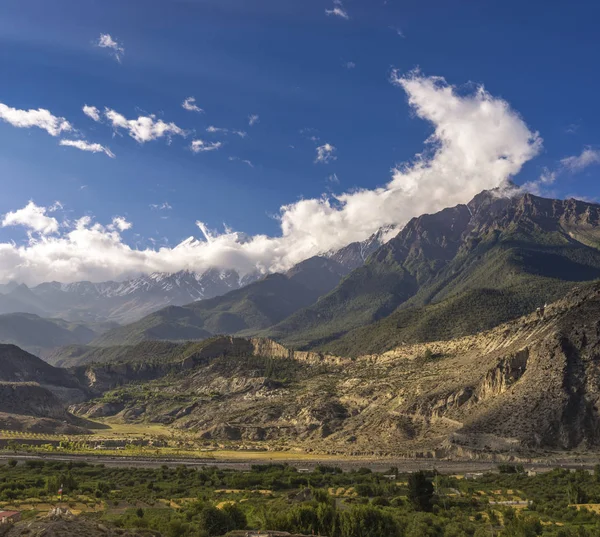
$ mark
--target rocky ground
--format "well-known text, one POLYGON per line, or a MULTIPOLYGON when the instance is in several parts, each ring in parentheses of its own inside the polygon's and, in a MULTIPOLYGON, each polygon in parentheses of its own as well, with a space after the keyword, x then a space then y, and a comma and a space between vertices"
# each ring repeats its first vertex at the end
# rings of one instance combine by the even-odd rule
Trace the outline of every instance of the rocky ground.
POLYGON ((297 447, 321 452, 355 454, 427 454, 436 456, 551 449, 589 448, 600 445, 598 399, 600 395, 598 368, 600 361, 600 284, 583 286, 547 308, 543 319, 533 314, 474 336, 419 345, 403 346, 383 354, 350 359, 313 353, 295 353, 267 340, 252 340, 252 352, 231 353, 187 365, 185 370, 139 384, 122 387, 96 400, 71 407, 74 412, 86 417, 111 416, 127 421, 158 422, 197 432, 202 439, 243 444, 297 447))

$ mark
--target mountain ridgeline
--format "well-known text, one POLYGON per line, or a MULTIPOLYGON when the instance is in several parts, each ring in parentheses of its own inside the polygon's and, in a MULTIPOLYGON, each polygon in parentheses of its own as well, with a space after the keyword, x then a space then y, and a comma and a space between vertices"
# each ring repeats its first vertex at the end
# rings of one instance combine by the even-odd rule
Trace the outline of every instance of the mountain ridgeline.
POLYGON ((348 272, 344 266, 334 260, 322 257, 313 257, 297 265, 285 274, 272 274, 259 281, 220 297, 196 302, 183 307, 171 307, 161 310, 134 323, 109 331, 90 343, 96 346, 128 345, 147 340, 194 340, 203 339, 216 334, 229 334, 250 335, 270 327, 289 316, 299 309, 308 306, 335 287, 348 272))
POLYGON ((484 191, 468 203, 413 219, 393 238, 373 251, 364 263, 348 273, 347 267, 336 265, 335 257, 310 259, 285 275, 275 275, 215 299, 202 301, 180 308, 164 309, 135 323, 110 331, 92 342, 98 346, 132 344, 147 339, 200 339, 214 334, 257 335, 268 337, 298 348, 317 348, 344 355, 357 355, 382 352, 405 342, 429 341, 472 334, 525 314, 562 296, 578 282, 600 278, 600 206, 575 200, 550 200, 527 194, 500 196, 496 191, 484 191))

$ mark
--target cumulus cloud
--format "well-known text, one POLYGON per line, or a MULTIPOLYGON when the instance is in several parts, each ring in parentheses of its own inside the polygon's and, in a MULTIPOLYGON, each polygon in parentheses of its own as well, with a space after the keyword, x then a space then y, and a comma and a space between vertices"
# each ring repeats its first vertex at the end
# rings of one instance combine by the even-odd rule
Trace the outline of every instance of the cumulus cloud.
POLYGON ((141 144, 161 138, 176 135, 185 137, 187 133, 174 123, 167 123, 160 119, 157 120, 155 115, 144 116, 140 116, 136 119, 129 119, 112 109, 106 108, 104 114, 106 118, 116 130, 123 129, 127 131, 131 137, 141 144))
MULTIPOLYGON (((39 206, 30 200, 24 208, 5 214, 2 221, 2 227, 17 226, 21 226, 26 228, 31 231, 46 235, 58 232, 59 228, 59 223, 54 217, 50 217, 46 213, 62 208, 61 202, 55 202, 55 204, 49 208, 39 206)), ((0 251, 2 250, 5 245, 0 245, 0 251)))
POLYGON ((260 119, 259 115, 255 114, 253 114, 248 117, 248 122, 249 126, 253 126, 260 121, 260 119))
POLYGON ((188 97, 183 101, 182 106, 185 110, 191 111, 199 113, 203 113, 205 111, 194 103, 196 103, 196 99, 193 97, 188 97))
POLYGON ((96 42, 96 46, 100 48, 104 48, 109 50, 116 60, 120 63, 125 52, 124 47, 119 43, 109 34, 100 34, 100 36, 96 42))
POLYGON ((340 194, 301 200, 281 207, 278 216, 280 231, 274 238, 264 235, 251 236, 228 229, 220 233, 205 227, 200 239, 191 237, 172 247, 132 248, 124 240, 119 229, 110 229, 85 217, 61 229, 61 234, 47 234, 29 243, 18 245, 11 242, 0 244, 0 281, 15 279, 29 283, 52 280, 64 281, 121 279, 137 274, 158 271, 173 272, 184 269, 200 271, 213 267, 237 269, 243 274, 257 270, 265 272, 283 270, 313 255, 342 247, 354 241, 365 239, 383 226, 392 225, 402 226, 412 217, 468 201, 481 190, 497 187, 520 171, 524 163, 535 157, 541 149, 542 140, 504 100, 491 96, 482 86, 469 93, 447 84, 443 78, 427 77, 417 72, 404 75, 394 72, 391 81, 405 92, 414 115, 430 124, 433 131, 426 142, 424 151, 409 162, 394 167, 390 180, 379 188, 357 190, 340 194))
POLYGON ((314 163, 322 163, 326 164, 335 160, 337 160, 336 152, 336 148, 332 145, 326 142, 324 145, 317 147, 316 152, 317 150, 317 156, 314 163))
POLYGON ((98 143, 90 143, 86 141, 82 140, 72 140, 62 139, 58 144, 62 146, 73 147, 83 151, 95 153, 103 153, 111 158, 115 158, 115 156, 110 149, 98 143))
POLYGON ((18 128, 27 128, 36 127, 44 130, 53 137, 59 136, 63 132, 68 132, 73 130, 73 126, 63 117, 54 116, 49 110, 43 109, 35 109, 24 110, 11 107, 3 103, 0 103, 0 120, 18 128))
POLYGON ((117 216, 112 219, 112 223, 106 227, 111 230, 125 231, 131 229, 132 225, 127 219, 121 216, 117 216))
POLYGON ((83 109, 82 109, 85 115, 86 115, 98 123, 101 119, 100 111, 97 107, 93 106, 84 105, 83 109))
POLYGON ((333 3, 334 5, 332 9, 326 9, 325 12, 328 16, 331 15, 339 17, 348 20, 349 16, 347 12, 343 6, 342 0, 334 0, 333 3))
POLYGON ((202 140, 198 139, 192 141, 190 148, 195 153, 207 152, 217 150, 222 146, 222 142, 206 142, 202 140))
POLYGON ((580 155, 567 157, 561 160, 561 165, 573 172, 579 172, 592 165, 596 164, 600 164, 600 150, 591 149, 589 147, 584 149, 580 155))

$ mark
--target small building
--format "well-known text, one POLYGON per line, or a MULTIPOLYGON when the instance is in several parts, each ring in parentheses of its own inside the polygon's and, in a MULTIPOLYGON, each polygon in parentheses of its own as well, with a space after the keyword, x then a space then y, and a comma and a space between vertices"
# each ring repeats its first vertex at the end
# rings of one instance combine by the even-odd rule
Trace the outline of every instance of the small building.
POLYGON ((21 517, 21 513, 18 511, 0 511, 0 524, 11 524, 20 521, 21 517))

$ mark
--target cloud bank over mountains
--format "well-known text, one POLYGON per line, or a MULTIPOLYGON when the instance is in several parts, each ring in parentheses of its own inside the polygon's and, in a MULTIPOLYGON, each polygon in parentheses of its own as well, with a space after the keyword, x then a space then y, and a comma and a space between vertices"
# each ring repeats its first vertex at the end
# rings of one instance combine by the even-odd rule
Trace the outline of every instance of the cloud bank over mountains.
MULTIPOLYGON (((10 242, 0 244, 0 282, 14 279, 30 284, 52 280, 62 281, 122 279, 139 274, 157 271, 174 272, 184 269, 200 271, 213 267, 235 269, 244 274, 258 269, 265 272, 283 270, 309 257, 366 238, 383 226, 393 224, 402 225, 413 217, 467 201, 482 190, 496 187, 519 172, 524 164, 541 152, 542 140, 504 100, 492 96, 482 86, 467 94, 438 77, 426 77, 418 71, 403 75, 393 71, 392 82, 404 90, 415 116, 432 124, 433 132, 425 142, 423 151, 410 161, 395 167, 388 183, 376 189, 366 189, 298 201, 281 207, 279 212, 280 234, 274 237, 262 235, 250 236, 228 229, 221 233, 210 230, 203 222, 197 221, 201 238, 190 237, 173 248, 135 250, 126 243, 132 223, 118 217, 106 226, 87 216, 74 221, 59 222, 54 216, 48 216, 50 208, 40 207, 31 201, 25 208, 3 215, 2 226, 24 226, 30 239, 21 245, 10 242)), ((111 110, 112 127, 125 130, 140 143, 166 135, 181 134, 175 124, 163 124, 152 117, 150 121, 130 120, 111 110)), ((48 131, 61 128, 52 118, 35 119, 48 131)), ((86 114, 97 121, 101 112, 88 106, 86 114)), ((3 120, 11 115, 5 110, 3 120)))

